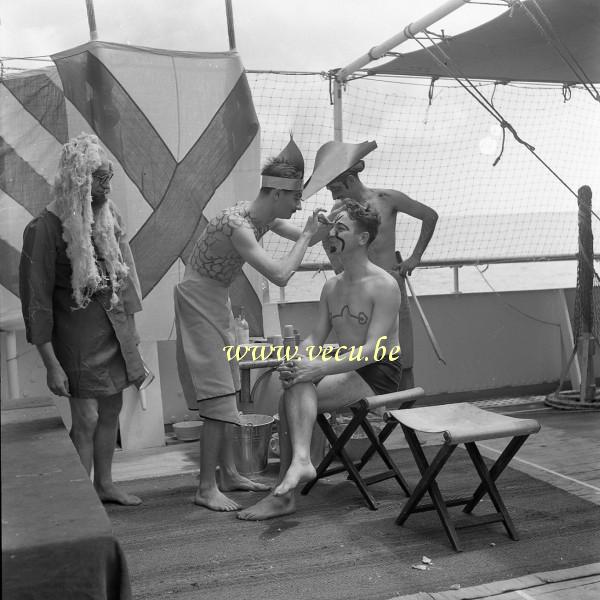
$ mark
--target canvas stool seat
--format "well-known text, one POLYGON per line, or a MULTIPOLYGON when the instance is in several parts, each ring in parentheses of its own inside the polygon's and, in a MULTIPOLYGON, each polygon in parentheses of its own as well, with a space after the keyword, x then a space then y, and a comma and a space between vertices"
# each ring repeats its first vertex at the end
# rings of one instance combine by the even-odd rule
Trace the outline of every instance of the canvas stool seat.
POLYGON ((496 486, 495 482, 530 435, 539 431, 540 424, 532 419, 514 418, 487 411, 468 403, 459 403, 446 405, 388 411, 385 416, 387 421, 400 424, 421 474, 421 478, 396 520, 397 525, 402 525, 412 513, 436 510, 454 548, 459 552, 461 548, 456 529, 496 522, 502 522, 512 540, 518 540, 518 534, 496 486), (463 443, 479 476, 481 482, 471 497, 444 500, 437 483, 436 478, 457 446, 463 443), (469 515, 487 492, 497 512, 488 515, 476 516, 471 515, 465 522, 452 522, 447 507, 464 505, 463 512, 469 515), (488 469, 475 442, 497 438, 511 438, 509 442, 492 467, 488 469), (428 462, 415 432, 441 433, 444 443, 432 461, 428 462), (426 491, 431 496, 432 504, 418 506, 426 491))
POLYGON ((306 496, 319 479, 344 472, 348 472, 348 478, 354 482, 363 496, 369 508, 373 510, 377 510, 377 502, 368 489, 369 485, 392 478, 396 480, 407 496, 410 494, 410 487, 383 444, 399 423, 390 419, 378 435, 367 417, 379 411, 394 409, 401 412, 410 407, 420 398, 424 396, 424 391, 420 386, 406 390, 367 397, 350 406, 353 416, 341 433, 338 435, 324 414, 317 414, 317 423, 331 445, 330 449, 316 468, 316 477, 302 488, 301 493, 306 496), (358 462, 353 462, 344 447, 359 428, 365 433, 370 444, 358 462), (361 476, 361 470, 376 453, 386 465, 385 471, 366 477, 361 476), (337 458, 342 465, 330 467, 332 461, 337 458))

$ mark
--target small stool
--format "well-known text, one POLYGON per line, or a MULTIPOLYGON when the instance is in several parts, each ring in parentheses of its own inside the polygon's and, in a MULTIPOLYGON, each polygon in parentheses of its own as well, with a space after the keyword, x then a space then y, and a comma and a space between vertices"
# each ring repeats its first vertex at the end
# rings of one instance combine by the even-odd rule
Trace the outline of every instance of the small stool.
POLYGON ((354 416, 338 436, 324 414, 317 414, 317 423, 331 444, 331 448, 316 468, 317 473, 316 478, 310 481, 302 488, 301 493, 306 496, 319 479, 343 472, 348 472, 348 478, 354 481, 370 509, 377 510, 377 502, 368 489, 368 485, 389 479, 395 478, 406 494, 410 495, 410 488, 383 444, 399 423, 389 420, 378 436, 367 418, 370 413, 378 409, 393 408, 404 410, 412 406, 424 393, 423 388, 417 387, 406 390, 364 398, 349 407, 354 416), (358 462, 353 462, 344 447, 360 426, 371 443, 358 462), (360 471, 377 452, 388 470, 366 477, 362 477, 360 471), (334 467, 328 467, 337 456, 342 465, 334 467))
POLYGON ((496 522, 502 522, 512 540, 518 540, 518 535, 495 483, 510 461, 530 435, 539 431, 540 426, 536 420, 509 417, 481 409, 469 403, 459 403, 447 405, 388 411, 385 416, 386 420, 400 424, 421 474, 421 478, 396 520, 396 524, 402 525, 411 513, 436 510, 444 528, 455 550, 461 550, 456 528, 467 527, 496 522), (463 442, 481 480, 480 484, 471 497, 444 500, 435 479, 455 449, 463 442), (485 494, 489 494, 497 512, 487 515, 473 516, 463 523, 453 523, 448 512, 448 507, 465 505, 462 511, 470 514, 485 494), (475 442, 484 440, 506 437, 512 438, 489 471, 486 466, 475 442), (415 431, 430 433, 442 433, 445 442, 430 464, 427 460, 415 431), (433 504, 417 506, 425 493, 429 493, 433 504))

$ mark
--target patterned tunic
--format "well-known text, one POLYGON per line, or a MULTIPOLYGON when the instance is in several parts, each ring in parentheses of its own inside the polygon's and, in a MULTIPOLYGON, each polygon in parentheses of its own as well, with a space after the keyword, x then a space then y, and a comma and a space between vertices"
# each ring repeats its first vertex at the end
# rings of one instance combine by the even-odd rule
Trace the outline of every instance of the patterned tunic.
POLYGON ((249 202, 242 202, 224 210, 209 222, 197 241, 190 258, 189 265, 199 274, 219 282, 228 287, 241 272, 244 261, 233 245, 232 240, 233 232, 238 229, 245 228, 253 231, 257 242, 269 230, 271 226, 258 224, 249 216, 249 202))
POLYGON ((199 411, 201 417, 240 425, 235 393, 241 388, 238 363, 227 359, 222 347, 236 344, 234 321, 229 296, 229 286, 241 271, 244 260, 232 244, 233 232, 244 227, 253 232, 257 241, 269 230, 269 226, 259 226, 249 214, 249 203, 242 202, 221 212, 210 221, 196 243, 186 269, 183 281, 176 285, 174 293, 177 334, 177 363, 179 376, 188 408, 199 411))

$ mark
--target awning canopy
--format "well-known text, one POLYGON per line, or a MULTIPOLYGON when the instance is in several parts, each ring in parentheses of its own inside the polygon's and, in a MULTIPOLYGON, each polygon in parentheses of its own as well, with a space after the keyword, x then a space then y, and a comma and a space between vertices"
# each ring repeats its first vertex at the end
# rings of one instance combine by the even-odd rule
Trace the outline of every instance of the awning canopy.
MULTIPOLYGON (((489 79, 497 81, 517 81, 577 84, 579 78, 560 55, 556 45, 540 29, 521 5, 517 4, 500 16, 476 28, 442 41, 438 45, 449 57, 462 76, 472 79, 489 79)), ((600 82, 600 1, 591 0, 524 0, 524 4, 535 14, 539 15, 535 5, 539 6, 550 22, 554 37, 565 46, 592 83, 600 82)), ((450 77, 448 71, 433 58, 428 50, 424 49, 404 54, 380 66, 369 68, 370 74, 380 74, 437 77, 450 77)))

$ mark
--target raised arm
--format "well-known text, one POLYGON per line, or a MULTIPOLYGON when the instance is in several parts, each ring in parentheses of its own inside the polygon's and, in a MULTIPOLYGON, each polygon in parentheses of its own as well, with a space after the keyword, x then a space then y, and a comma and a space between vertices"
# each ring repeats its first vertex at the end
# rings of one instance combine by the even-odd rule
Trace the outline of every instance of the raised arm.
POLYGON ((382 190, 378 195, 387 202, 398 212, 400 212, 422 221, 420 234, 411 255, 400 265, 399 270, 402 275, 410 274, 417 265, 421 262, 422 256, 426 249, 434 233, 438 217, 437 212, 428 206, 411 198, 402 192, 394 190, 382 190))
POLYGON ((304 229, 299 236, 290 252, 281 260, 275 260, 268 255, 256 240, 253 232, 249 227, 241 226, 235 229, 232 236, 232 244, 244 260, 273 283, 281 287, 285 286, 300 264, 308 247, 311 238, 317 232, 319 225, 318 218, 318 212, 314 211, 307 221, 304 229))
MULTIPOLYGON (((302 229, 292 224, 288 221, 283 219, 276 219, 270 230, 282 237, 296 242, 302 234, 302 229)), ((311 238, 309 242, 309 246, 313 246, 326 238, 330 228, 330 226, 321 220, 317 231, 311 238)))

